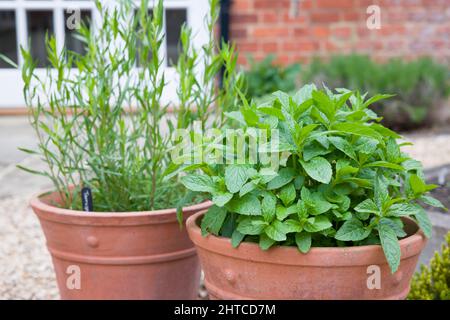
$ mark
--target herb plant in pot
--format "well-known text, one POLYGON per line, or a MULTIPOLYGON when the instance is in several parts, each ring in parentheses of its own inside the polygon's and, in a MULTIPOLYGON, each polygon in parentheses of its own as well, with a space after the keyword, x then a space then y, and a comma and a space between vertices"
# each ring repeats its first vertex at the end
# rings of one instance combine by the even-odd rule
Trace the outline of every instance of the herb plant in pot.
MULTIPOLYGON (((49 168, 42 172, 27 168, 22 169, 50 178, 54 186, 54 191, 32 198, 31 205, 40 221, 53 262, 61 298, 66 299, 195 299, 199 287, 200 269, 195 249, 181 225, 182 212, 185 218, 210 206, 210 202, 190 195, 176 177, 169 178, 170 162, 168 151, 175 128, 189 128, 196 119, 205 127, 207 118, 214 116, 210 106, 212 101, 220 100, 224 109, 233 104, 232 96, 212 84, 222 65, 226 65, 225 83, 232 84, 237 78, 233 71, 235 57, 233 47, 223 46, 217 53, 213 38, 201 48, 194 48, 190 29, 184 25, 181 34, 182 50, 176 68, 179 72, 180 84, 178 92, 180 106, 174 108, 174 116, 167 117, 168 106, 163 105, 161 101, 166 82, 159 52, 164 39, 163 26, 163 1, 156 2, 152 16, 148 14, 148 1, 142 0, 140 8, 133 8, 133 2, 123 1, 116 7, 108 10, 96 2, 103 19, 95 31, 83 24, 77 37, 84 43, 85 52, 81 54, 65 50, 59 51, 54 38, 47 39, 48 59, 51 65, 45 78, 40 78, 30 53, 23 49, 24 64, 22 68, 25 98, 30 111, 30 121, 38 137, 38 149, 23 151, 40 156, 49 168), (207 71, 200 75, 195 69, 199 64, 207 71), (193 112, 189 107, 195 104, 197 108, 193 112), (126 107, 132 107, 132 112, 127 112, 126 107)), ((208 19, 208 28, 213 28, 218 15, 216 0, 211 2, 211 15, 208 19)), ((222 116, 218 115, 215 124, 220 126, 222 116)))
POLYGON ((367 108, 371 103, 389 96, 378 95, 368 99, 358 93, 339 88, 335 93, 308 85, 291 96, 282 92, 276 92, 271 101, 261 105, 247 102, 244 97, 240 112, 231 112, 227 115, 242 124, 241 140, 234 141, 229 133, 222 133, 215 151, 227 151, 224 162, 220 156, 201 164, 202 173, 192 173, 183 177, 182 182, 190 190, 211 194, 214 205, 206 211, 197 213, 187 219, 188 234, 196 246, 205 275, 205 284, 212 299, 404 299, 420 253, 431 234, 431 224, 421 203, 443 206, 425 193, 436 186, 425 184, 420 163, 400 151, 399 135, 379 124, 379 118, 367 108), (230 151, 237 145, 246 152, 239 156, 230 151))

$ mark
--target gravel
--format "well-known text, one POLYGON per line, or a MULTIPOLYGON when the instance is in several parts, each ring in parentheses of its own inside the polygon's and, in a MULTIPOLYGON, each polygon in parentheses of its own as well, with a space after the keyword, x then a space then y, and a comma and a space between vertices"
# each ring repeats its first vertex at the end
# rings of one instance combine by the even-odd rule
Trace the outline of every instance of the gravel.
MULTIPOLYGON (((58 299, 59 297, 50 257, 45 246, 45 240, 36 217, 28 206, 28 202, 32 194, 49 187, 47 181, 25 173, 15 168, 14 163, 6 164, 1 163, 0 168, 0 299, 58 299)), ((403 148, 417 159, 423 161, 424 167, 429 168, 441 165, 450 162, 450 134, 433 134, 409 135, 404 138, 416 144, 412 147, 403 148)), ((42 165, 34 158, 27 158, 20 163, 34 167, 42 165)), ((200 298, 206 298, 206 293, 203 288, 199 292, 200 298)), ((0 158, 5 151, 0 151, 0 158)))

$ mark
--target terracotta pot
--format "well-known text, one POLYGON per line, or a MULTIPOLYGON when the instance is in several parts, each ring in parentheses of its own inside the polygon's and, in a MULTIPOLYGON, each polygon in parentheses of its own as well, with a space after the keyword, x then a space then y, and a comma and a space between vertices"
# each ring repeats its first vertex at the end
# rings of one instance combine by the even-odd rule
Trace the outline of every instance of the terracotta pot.
POLYGON ((376 245, 341 248, 313 248, 306 254, 300 253, 296 247, 274 247, 266 251, 261 250, 256 243, 241 243, 238 248, 232 248, 230 239, 211 235, 204 238, 198 225, 204 212, 200 212, 187 219, 187 227, 191 240, 195 243, 205 275, 205 284, 211 299, 405 299, 409 290, 409 286, 419 255, 425 244, 425 237, 412 219, 405 219, 405 230, 409 236, 400 240, 401 252, 401 264, 395 275, 391 273, 381 247, 376 245), (378 289, 377 279, 379 279, 380 288, 378 289))
MULTIPOLYGON (((142 212, 126 212, 119 213, 87 212, 62 209, 51 205, 59 200, 58 193, 35 197, 31 200, 31 206, 38 217, 47 241, 47 246, 52 258, 61 299, 196 299, 200 277, 200 267, 194 246, 189 239, 185 228, 181 229, 176 218, 176 209, 172 209, 142 212)), ((197 212, 208 208, 212 203, 205 202, 200 204, 187 207, 183 209, 185 219, 197 212)))

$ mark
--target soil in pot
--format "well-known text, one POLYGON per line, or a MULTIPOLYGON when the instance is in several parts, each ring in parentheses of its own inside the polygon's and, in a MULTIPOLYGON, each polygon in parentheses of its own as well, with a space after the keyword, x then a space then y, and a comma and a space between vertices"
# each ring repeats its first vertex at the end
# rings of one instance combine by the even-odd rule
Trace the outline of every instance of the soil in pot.
POLYGON ((408 236, 400 241, 401 251, 401 262, 398 271, 392 275, 381 247, 373 245, 369 246, 338 248, 313 248, 306 254, 300 253, 296 247, 275 247, 265 251, 261 250, 257 244, 244 242, 237 248, 232 247, 230 239, 211 235, 203 238, 198 224, 204 212, 200 212, 191 216, 187 221, 187 227, 191 240, 195 243, 205 275, 205 284, 211 299, 404 299, 407 295, 410 283, 419 255, 425 244, 426 239, 413 220, 405 219, 405 230, 408 236))
MULTIPOLYGON (((195 299, 199 288, 200 267, 194 246, 188 237, 186 229, 181 229, 176 217, 176 209, 172 209, 142 212, 110 213, 100 213, 76 211, 59 208, 50 204, 59 201, 57 192, 43 196, 32 198, 31 205, 38 217, 47 241, 47 246, 52 258, 60 293, 62 299, 195 299)), ((209 207, 210 201, 183 208, 185 219, 196 213, 209 207)))

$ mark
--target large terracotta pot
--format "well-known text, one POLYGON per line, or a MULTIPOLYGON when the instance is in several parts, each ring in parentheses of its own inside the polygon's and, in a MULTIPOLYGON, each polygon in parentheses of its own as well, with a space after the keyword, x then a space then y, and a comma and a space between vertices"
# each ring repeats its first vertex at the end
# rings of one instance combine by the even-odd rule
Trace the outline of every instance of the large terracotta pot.
POLYGON ((261 250, 257 244, 242 242, 238 248, 232 248, 230 239, 211 235, 203 237, 199 225, 204 212, 200 212, 187 219, 187 227, 191 240, 195 243, 205 275, 205 284, 211 299, 405 299, 409 290, 409 284, 417 263, 419 255, 425 244, 425 237, 412 219, 405 219, 405 230, 409 236, 400 240, 401 252, 401 264, 395 275, 391 273, 381 247, 376 245, 340 248, 313 248, 306 254, 300 253, 296 247, 274 247, 266 251, 261 250))
MULTIPOLYGON (((38 216, 47 241, 47 246, 52 258, 61 299, 195 299, 198 291, 200 276, 200 267, 194 246, 188 237, 186 230, 181 228, 176 218, 176 209, 141 212, 112 213, 75 211, 59 208, 51 204, 59 201, 58 193, 33 198, 30 205, 38 216)), ((183 209, 185 219, 197 212, 208 208, 212 203, 205 202, 200 204, 187 207, 183 209)))

